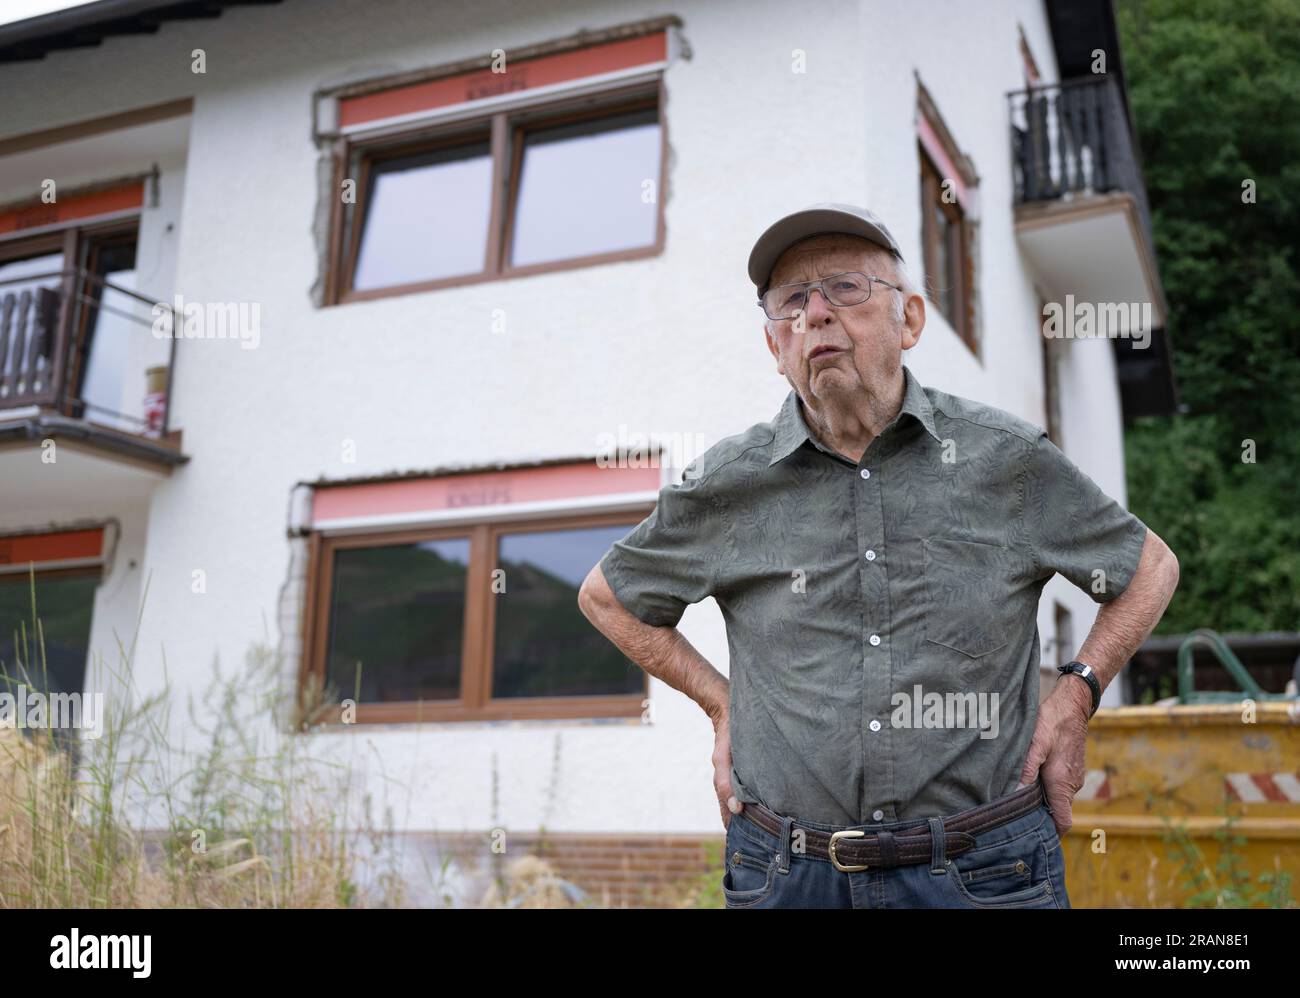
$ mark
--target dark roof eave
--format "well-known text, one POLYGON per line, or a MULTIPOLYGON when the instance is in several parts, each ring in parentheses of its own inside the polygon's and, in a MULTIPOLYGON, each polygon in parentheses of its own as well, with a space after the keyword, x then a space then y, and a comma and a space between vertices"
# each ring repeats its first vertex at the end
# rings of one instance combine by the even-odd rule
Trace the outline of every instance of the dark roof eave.
POLYGON ((0 63, 39 60, 50 52, 73 48, 99 46, 104 38, 116 35, 157 33, 163 21, 218 18, 227 7, 278 4, 283 0, 99 0, 92 3, 0 25, 0 63))

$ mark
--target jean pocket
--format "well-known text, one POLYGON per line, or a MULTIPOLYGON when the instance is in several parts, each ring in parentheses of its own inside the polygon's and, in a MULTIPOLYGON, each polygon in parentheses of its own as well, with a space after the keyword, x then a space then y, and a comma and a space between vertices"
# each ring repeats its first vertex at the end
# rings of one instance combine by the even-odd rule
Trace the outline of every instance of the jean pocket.
POLYGON ((752 906, 766 898, 772 892, 778 855, 775 848, 766 849, 739 832, 737 816, 733 815, 728 826, 726 840, 726 862, 721 885, 725 903, 728 908, 752 906))
POLYGON ((1014 630, 1020 603, 1012 598, 1026 574, 1026 558, 1012 549, 999 545, 941 537, 923 539, 923 568, 928 604, 926 618, 926 639, 932 643, 955 650, 969 659, 978 659, 1007 645, 1014 630))
POLYGON ((949 876, 956 889, 969 904, 979 907, 1055 907, 1049 857, 1038 827, 1032 827, 1011 839, 978 846, 947 861, 949 876))

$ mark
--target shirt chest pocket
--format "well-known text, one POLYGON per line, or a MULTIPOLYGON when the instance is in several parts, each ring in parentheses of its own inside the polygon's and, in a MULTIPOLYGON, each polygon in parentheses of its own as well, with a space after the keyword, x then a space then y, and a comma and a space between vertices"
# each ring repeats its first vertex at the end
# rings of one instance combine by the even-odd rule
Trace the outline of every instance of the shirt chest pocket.
POLYGON ((1018 551, 999 545, 940 537, 924 539, 924 574, 928 603, 926 615, 926 637, 928 641, 957 651, 971 659, 978 659, 1007 645, 1017 628, 1016 614, 1022 610, 1021 592, 1025 558, 1018 551))

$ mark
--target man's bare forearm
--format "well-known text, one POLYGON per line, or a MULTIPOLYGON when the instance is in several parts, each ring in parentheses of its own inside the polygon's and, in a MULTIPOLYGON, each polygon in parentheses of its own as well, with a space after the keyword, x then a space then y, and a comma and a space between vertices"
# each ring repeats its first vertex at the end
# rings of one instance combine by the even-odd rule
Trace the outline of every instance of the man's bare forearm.
POLYGON ((675 626, 650 626, 634 616, 620 603, 597 564, 584 582, 579 594, 579 607, 592 624, 643 670, 683 693, 696 702, 716 724, 729 706, 729 682, 690 643, 675 626))
MULTIPOLYGON (((1179 577, 1178 560, 1159 536, 1148 529, 1137 570, 1124 593, 1102 607, 1077 657, 1092 668, 1103 691, 1158 623, 1175 591, 1179 577)), ((1084 683, 1074 679, 1073 685, 1085 710, 1091 710, 1091 699, 1084 683)))

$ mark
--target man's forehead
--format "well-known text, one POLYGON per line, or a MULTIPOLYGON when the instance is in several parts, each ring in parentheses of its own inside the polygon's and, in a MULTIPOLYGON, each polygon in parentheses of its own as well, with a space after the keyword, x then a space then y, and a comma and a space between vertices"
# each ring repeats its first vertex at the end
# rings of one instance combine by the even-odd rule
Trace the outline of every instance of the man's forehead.
POLYGON ((888 255, 887 251, 870 241, 860 237, 841 233, 830 233, 809 237, 794 244, 785 250, 777 260, 772 269, 769 285, 777 284, 799 272, 811 269, 823 269, 827 266, 857 267, 864 260, 875 262, 879 257, 888 255))

